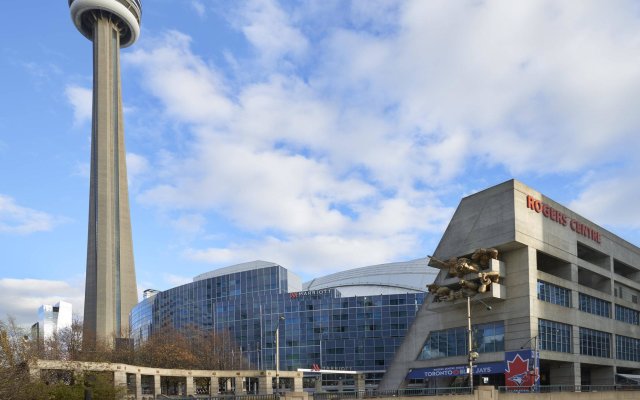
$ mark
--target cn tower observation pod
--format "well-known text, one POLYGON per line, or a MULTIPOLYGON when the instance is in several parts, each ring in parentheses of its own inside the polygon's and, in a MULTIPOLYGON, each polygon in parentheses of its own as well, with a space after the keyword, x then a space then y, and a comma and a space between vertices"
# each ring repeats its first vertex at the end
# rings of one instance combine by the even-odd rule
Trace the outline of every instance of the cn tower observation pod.
POLYGON ((79 31, 90 40, 93 40, 93 27, 96 16, 102 13, 107 14, 113 19, 120 32, 120 47, 124 48, 133 44, 138 38, 140 34, 140 25, 142 9, 140 0, 68 0, 72 20, 79 31))

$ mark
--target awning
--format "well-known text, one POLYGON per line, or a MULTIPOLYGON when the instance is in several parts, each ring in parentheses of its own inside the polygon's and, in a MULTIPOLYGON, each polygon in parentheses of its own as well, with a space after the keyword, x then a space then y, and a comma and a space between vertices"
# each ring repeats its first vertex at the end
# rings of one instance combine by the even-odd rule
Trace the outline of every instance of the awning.
POLYGON ((628 374, 622 374, 618 373, 617 376, 633 381, 639 384, 640 384, 640 375, 628 374))
MULTIPOLYGON (((444 377, 452 377, 466 375, 468 374, 468 365, 457 365, 455 366, 449 366, 426 368, 417 368, 410 371, 406 377, 406 379, 418 379, 444 377)), ((473 365, 473 371, 474 375, 504 374, 505 370, 505 362, 492 362, 490 363, 481 363, 473 365)))

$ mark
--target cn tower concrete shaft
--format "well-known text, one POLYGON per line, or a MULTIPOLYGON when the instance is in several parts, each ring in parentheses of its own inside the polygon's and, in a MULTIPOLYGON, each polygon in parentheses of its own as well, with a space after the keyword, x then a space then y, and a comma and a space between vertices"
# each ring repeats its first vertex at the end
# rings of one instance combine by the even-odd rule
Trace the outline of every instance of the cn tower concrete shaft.
POLYGON ((83 338, 85 349, 94 348, 98 343, 112 345, 115 339, 129 336, 129 313, 137 303, 137 292, 128 193, 119 57, 121 44, 131 45, 137 38, 141 8, 139 0, 69 0, 72 17, 77 28, 93 42, 93 115, 92 124, 90 193, 83 338))
POLYGON ((89 222, 84 319, 84 334, 90 338, 94 336, 99 340, 109 340, 112 335, 116 337, 128 336, 128 314, 137 303, 137 293, 132 240, 128 193, 119 61, 119 35, 110 19, 98 18, 94 23, 93 51, 94 55, 93 112, 89 222))

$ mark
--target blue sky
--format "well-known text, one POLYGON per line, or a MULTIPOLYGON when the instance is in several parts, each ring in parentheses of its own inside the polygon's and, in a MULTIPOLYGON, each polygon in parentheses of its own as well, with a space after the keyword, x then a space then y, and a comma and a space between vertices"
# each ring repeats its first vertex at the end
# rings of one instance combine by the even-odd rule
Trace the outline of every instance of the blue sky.
MULTIPOLYGON (((354 267, 419 258, 431 253, 461 197, 515 177, 637 245, 640 241, 639 175, 640 81, 640 4, 636 1, 437 1, 319 0, 315 1, 147 0, 144 4, 141 38, 135 45, 122 51, 122 75, 134 248, 139 289, 172 287, 214 268, 257 259, 277 262, 307 278, 354 267)), ((34 320, 38 305, 68 299, 81 314, 86 250, 92 66, 91 45, 71 24, 66 0, 37 2, 16 1, 5 4, 0 46, 0 315, 12 314, 25 324, 34 320)))

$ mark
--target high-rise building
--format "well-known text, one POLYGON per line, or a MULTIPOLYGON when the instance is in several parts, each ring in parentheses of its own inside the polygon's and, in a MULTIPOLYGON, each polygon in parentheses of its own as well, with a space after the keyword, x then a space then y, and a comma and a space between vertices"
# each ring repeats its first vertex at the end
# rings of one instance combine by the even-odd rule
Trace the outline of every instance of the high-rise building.
POLYGON ((122 105, 119 56, 120 48, 130 46, 137 40, 140 30, 141 4, 139 0, 69 0, 71 17, 78 30, 93 43, 93 109, 92 124, 90 196, 84 316, 84 344, 90 346, 97 340, 102 341, 126 336, 128 331, 128 314, 137 301, 137 294, 129 207, 122 105))
POLYGON ((65 328, 70 328, 72 324, 72 304, 62 301, 60 301, 53 305, 41 305, 38 311, 38 321, 32 327, 32 331, 31 333, 32 339, 40 341, 49 339, 56 333, 65 328))

